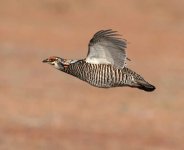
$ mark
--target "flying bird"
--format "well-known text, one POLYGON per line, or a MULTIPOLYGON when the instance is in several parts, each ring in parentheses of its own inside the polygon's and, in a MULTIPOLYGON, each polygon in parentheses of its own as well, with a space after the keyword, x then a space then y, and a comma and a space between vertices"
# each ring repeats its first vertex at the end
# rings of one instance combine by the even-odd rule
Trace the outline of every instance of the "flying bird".
POLYGON ((114 30, 110 29, 106 30, 100 30, 93 36, 88 45, 88 50, 87 57, 83 59, 75 60, 77 59, 66 59, 55 56, 52 56, 42 61, 51 65, 55 68, 61 71, 74 76, 88 83, 93 86, 101 88, 121 87, 126 86, 136 88, 146 91, 151 91, 155 90, 155 86, 152 85, 146 81, 145 81, 143 77, 138 74, 127 67, 126 62, 128 58, 125 51, 127 44, 126 40, 122 39, 118 33, 117 35, 117 31, 113 31, 114 30))

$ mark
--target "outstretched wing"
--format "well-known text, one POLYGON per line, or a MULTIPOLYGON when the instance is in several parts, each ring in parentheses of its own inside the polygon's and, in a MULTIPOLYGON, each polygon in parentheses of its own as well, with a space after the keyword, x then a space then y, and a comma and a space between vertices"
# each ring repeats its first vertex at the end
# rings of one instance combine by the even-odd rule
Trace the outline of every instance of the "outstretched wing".
POLYGON ((125 66, 126 56, 126 50, 125 52, 126 44, 126 40, 119 38, 119 34, 117 34, 117 31, 113 31, 110 29, 108 30, 102 30, 96 33, 90 41, 88 47, 88 53, 86 58, 86 62, 96 64, 110 64, 116 66, 114 67, 122 68, 125 66))

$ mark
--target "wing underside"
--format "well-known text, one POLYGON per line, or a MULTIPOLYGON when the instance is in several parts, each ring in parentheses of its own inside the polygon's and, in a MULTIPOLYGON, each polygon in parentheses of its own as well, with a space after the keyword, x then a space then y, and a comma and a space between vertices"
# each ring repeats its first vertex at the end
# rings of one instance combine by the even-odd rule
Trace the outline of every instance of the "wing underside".
POLYGON ((115 66, 115 67, 122 68, 125 66, 126 62, 126 50, 125 52, 126 44, 126 40, 120 38, 116 31, 112 31, 111 29, 107 30, 102 30, 96 33, 90 41, 89 43, 88 50, 88 54, 86 60, 86 62, 90 63, 99 64, 111 64, 115 66))

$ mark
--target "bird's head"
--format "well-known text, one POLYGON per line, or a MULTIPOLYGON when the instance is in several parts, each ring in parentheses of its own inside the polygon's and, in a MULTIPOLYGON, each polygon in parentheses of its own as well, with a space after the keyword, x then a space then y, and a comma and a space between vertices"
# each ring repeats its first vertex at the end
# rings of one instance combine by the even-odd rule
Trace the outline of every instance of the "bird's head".
POLYGON ((48 58, 47 58, 42 61, 43 63, 47 63, 51 65, 57 69, 62 70, 63 70, 70 65, 70 61, 67 60, 56 56, 52 56, 48 58))

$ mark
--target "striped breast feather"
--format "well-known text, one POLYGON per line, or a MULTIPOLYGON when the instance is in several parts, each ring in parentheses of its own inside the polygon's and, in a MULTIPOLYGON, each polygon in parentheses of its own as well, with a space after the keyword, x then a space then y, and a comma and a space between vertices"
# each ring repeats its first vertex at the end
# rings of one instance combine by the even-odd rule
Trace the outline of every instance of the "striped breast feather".
POLYGON ((90 41, 88 47, 88 53, 86 58, 86 62, 94 64, 109 64, 113 65, 118 68, 123 68, 126 64, 126 53, 125 49, 127 44, 126 45, 126 40, 122 39, 119 37, 117 37, 121 35, 117 34, 117 31, 114 31, 110 29, 108 30, 102 30, 97 32, 90 41))

